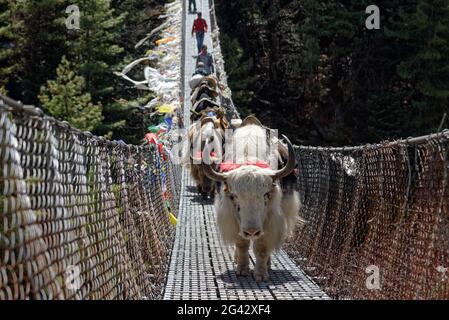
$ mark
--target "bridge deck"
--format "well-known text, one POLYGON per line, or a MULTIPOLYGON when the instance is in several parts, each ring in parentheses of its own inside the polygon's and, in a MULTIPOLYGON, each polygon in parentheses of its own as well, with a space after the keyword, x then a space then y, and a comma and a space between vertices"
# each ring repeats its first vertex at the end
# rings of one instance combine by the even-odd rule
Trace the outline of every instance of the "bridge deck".
MULTIPOLYGON (((206 300, 220 299, 224 300, 229 299, 328 299, 327 295, 291 260, 285 252, 281 251, 274 255, 272 259, 272 270, 270 274, 271 280, 267 283, 256 283, 252 277, 237 277, 234 270, 233 253, 233 248, 223 244, 219 236, 214 216, 212 203, 204 203, 196 192, 195 184, 188 171, 183 171, 183 190, 181 196, 179 222, 165 291, 164 299, 199 299, 206 300)), ((196 44, 190 35, 192 23, 195 16, 185 11, 185 41, 184 46, 185 54, 184 69, 185 125, 189 124, 190 92, 188 82, 194 71, 195 59, 192 57, 196 51, 196 44)), ((210 21, 208 0, 197 0, 198 10, 202 12, 205 19, 210 21)), ((210 34, 206 34, 205 44, 212 49, 212 42, 210 34)), ((254 268, 254 256, 251 254, 251 263, 254 268)))

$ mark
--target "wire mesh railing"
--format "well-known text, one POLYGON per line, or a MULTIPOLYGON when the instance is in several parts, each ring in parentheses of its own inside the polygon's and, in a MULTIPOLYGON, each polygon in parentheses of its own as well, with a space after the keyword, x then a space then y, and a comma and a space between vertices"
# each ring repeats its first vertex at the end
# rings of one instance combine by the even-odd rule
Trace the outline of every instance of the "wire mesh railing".
POLYGON ((449 130, 438 134, 387 143, 346 148, 319 148, 297 147, 297 156, 300 169, 298 183, 302 201, 301 213, 307 222, 305 226, 288 244, 288 253, 317 280, 324 290, 335 298, 372 299, 449 299, 449 193, 448 189, 449 151, 449 130))
POLYGON ((4 97, 0 97, 0 154, 1 170, 0 181, 2 193, 0 212, 0 300, 9 299, 156 299, 161 297, 174 236, 174 229, 169 220, 166 200, 175 213, 178 209, 180 186, 180 168, 163 159, 157 151, 148 146, 129 146, 116 142, 112 142, 79 131, 52 118, 43 115, 39 109, 22 105, 4 97))

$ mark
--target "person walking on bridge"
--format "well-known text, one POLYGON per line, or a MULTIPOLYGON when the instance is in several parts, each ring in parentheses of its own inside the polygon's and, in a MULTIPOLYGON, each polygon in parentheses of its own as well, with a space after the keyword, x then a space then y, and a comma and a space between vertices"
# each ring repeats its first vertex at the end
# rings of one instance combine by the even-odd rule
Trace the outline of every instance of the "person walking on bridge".
POLYGON ((205 19, 202 18, 202 14, 203 13, 199 12, 197 14, 197 18, 194 22, 192 28, 192 38, 196 32, 196 36, 198 53, 200 53, 202 49, 204 41, 204 36, 208 29, 208 25, 205 19))
POLYGON ((209 52, 208 54, 208 49, 206 45, 203 45, 200 53, 197 58, 197 64, 198 66, 201 62, 204 67, 205 72, 206 70, 207 75, 214 73, 214 64, 212 55, 209 52))
POLYGON ((197 0, 189 0, 189 13, 195 13, 197 12, 196 1, 197 0), (192 11, 192 7, 193 5, 193 9, 192 11))

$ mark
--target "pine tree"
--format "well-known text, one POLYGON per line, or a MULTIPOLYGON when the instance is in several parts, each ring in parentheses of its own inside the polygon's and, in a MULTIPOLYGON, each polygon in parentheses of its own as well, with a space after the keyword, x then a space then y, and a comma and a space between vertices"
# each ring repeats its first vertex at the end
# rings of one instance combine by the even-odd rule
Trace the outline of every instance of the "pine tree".
POLYGON ((11 1, 10 10, 13 18, 12 22, 17 38, 14 40, 15 46, 19 55, 16 60, 20 65, 15 75, 15 79, 10 91, 12 96, 27 103, 35 104, 40 88, 46 81, 54 76, 59 61, 66 50, 65 42, 66 34, 66 28, 64 23, 65 11, 67 4, 65 0, 44 0, 38 1, 18 0, 16 1, 11 1))
POLYGON ((57 76, 56 80, 48 80, 46 86, 41 87, 41 93, 39 96, 39 100, 46 111, 59 120, 66 120, 78 129, 86 131, 92 131, 102 123, 102 110, 101 105, 93 105, 90 94, 85 92, 85 81, 83 77, 78 75, 73 71, 74 67, 64 56, 61 62, 57 69, 57 76))
POLYGON ((242 114, 251 114, 251 110, 248 107, 250 102, 253 97, 253 93, 250 88, 250 84, 253 79, 248 74, 252 68, 252 59, 245 56, 245 53, 237 38, 232 38, 227 34, 223 34, 220 39, 223 53, 227 58, 226 61, 226 72, 229 77, 233 79, 233 99, 238 102, 239 108, 239 112, 242 114))
POLYGON ((17 43, 18 37, 13 20, 12 14, 14 2, 9 0, 0 0, 0 72, 0 93, 6 94, 8 85, 20 66, 18 59, 17 43))
MULTIPOLYGON (((254 96, 248 98, 248 103, 259 116, 269 115, 263 121, 270 122, 304 143, 333 144, 363 143, 429 133, 437 127, 444 112, 448 112, 449 78, 449 26, 449 0, 386 0, 374 2, 380 7, 381 30, 369 30, 365 27, 366 7, 374 3, 368 0, 304 0, 300 1, 290 0, 259 0, 257 8, 247 1, 240 2, 217 0, 222 39, 231 38, 236 38, 247 55, 254 59, 254 66, 247 71, 242 65, 235 67, 243 74, 235 78, 230 74, 229 82, 231 87, 236 89, 238 99, 240 79, 246 79, 245 90, 255 92, 254 96), (231 22, 229 16, 236 17, 231 22)), ((232 61, 234 55, 233 42, 223 41, 225 60, 232 61)), ((237 105, 242 101, 236 99, 237 105)))
POLYGON ((125 15, 116 16, 110 5, 110 0, 82 0, 77 3, 81 12, 80 29, 71 34, 67 43, 69 48, 68 56, 79 65, 79 74, 85 78, 87 90, 92 94, 92 98, 96 101, 107 102, 110 98, 114 88, 114 84, 117 79, 113 74, 122 58, 123 49, 117 45, 119 41, 122 30, 121 26, 125 15))
MULTIPOLYGON (((160 0, 149 0, 145 1, 137 0, 111 0, 111 7, 117 12, 124 13, 123 28, 120 37, 120 45, 127 51, 134 51, 135 44, 149 32, 153 28, 152 24, 158 20, 159 15, 163 14, 163 8, 161 4, 166 1, 160 0)), ((135 52, 127 52, 130 54, 135 54, 135 52)), ((142 50, 146 50, 143 46, 142 50)))
POLYGON ((449 0, 420 0, 412 10, 402 12, 400 21, 395 30, 389 30, 389 35, 400 39, 406 48, 397 69, 398 74, 405 83, 411 88, 409 96, 411 100, 408 107, 409 115, 409 130, 424 134, 429 131, 433 131, 437 128, 444 113, 449 113, 449 0))
POLYGON ((113 101, 123 97, 120 88, 120 79, 113 74, 114 71, 120 70, 122 61, 125 57, 123 50, 119 45, 121 35, 124 30, 123 22, 126 15, 125 13, 116 14, 115 10, 111 6, 111 0, 84 0, 76 2, 81 13, 80 22, 80 29, 69 33, 67 44, 69 49, 68 54, 69 59, 75 62, 79 68, 77 72, 86 79, 86 90, 91 94, 93 102, 100 102, 103 106, 104 122, 95 130, 95 134, 112 137, 114 133, 125 125, 126 121, 126 113, 121 112, 120 106, 113 101), (119 117, 118 114, 125 115, 125 118, 119 117))

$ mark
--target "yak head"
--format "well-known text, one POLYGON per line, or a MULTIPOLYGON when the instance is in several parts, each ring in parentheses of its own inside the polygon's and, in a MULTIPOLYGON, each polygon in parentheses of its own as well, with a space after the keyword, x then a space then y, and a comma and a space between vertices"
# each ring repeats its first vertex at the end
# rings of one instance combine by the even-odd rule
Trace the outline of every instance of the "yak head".
POLYGON ((224 187, 222 188, 223 196, 231 200, 235 209, 236 219, 240 228, 239 235, 247 239, 253 240, 258 238, 264 234, 264 225, 267 219, 267 215, 274 210, 280 210, 282 194, 279 184, 279 180, 288 175, 295 169, 295 156, 293 147, 290 141, 283 135, 288 147, 288 159, 284 167, 278 170, 274 170, 266 167, 255 164, 246 164, 239 167, 228 172, 217 172, 212 165, 204 165, 204 172, 210 179, 224 183, 224 187))

